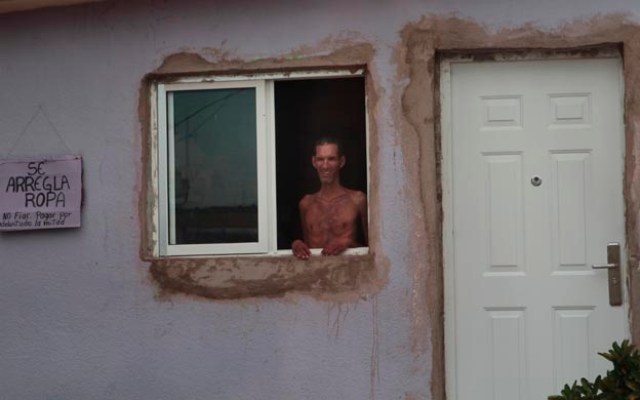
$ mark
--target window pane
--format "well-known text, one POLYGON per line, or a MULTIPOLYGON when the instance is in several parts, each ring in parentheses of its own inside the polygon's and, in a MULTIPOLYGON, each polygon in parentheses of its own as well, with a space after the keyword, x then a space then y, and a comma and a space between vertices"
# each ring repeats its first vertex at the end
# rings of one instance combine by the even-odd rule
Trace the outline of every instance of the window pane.
POLYGON ((169 184, 170 214, 170 244, 194 244, 258 242, 258 216, 256 118, 256 88, 239 88, 172 92, 173 114, 172 122, 173 136, 173 177, 169 184))

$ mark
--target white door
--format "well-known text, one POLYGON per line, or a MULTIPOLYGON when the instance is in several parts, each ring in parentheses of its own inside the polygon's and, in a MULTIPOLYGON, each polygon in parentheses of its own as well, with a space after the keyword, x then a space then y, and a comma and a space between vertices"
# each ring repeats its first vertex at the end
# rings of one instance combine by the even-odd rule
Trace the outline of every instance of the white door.
POLYGON ((603 373, 611 364, 596 354, 609 349, 612 342, 628 337, 626 292, 623 306, 609 306, 607 271, 591 269, 592 264, 606 264, 607 242, 619 242, 624 250, 623 167, 623 89, 620 59, 489 62, 452 62, 443 66, 443 173, 445 220, 445 312, 447 380, 448 399, 541 400, 559 392, 565 383, 603 373))

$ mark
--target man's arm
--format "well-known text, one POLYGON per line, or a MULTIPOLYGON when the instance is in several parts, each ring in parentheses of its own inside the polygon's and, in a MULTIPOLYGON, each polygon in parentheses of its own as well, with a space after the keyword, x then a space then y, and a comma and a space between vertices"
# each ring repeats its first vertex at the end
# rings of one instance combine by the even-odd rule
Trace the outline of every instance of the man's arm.
MULTIPOLYGON (((293 241, 291 248, 294 255, 298 258, 303 260, 307 260, 311 256, 311 252, 307 244, 303 240, 297 239, 293 241)), ((309 196, 305 195, 299 203, 299 209, 301 225, 304 238, 306 241, 307 235, 306 212, 309 206, 309 196)))
POLYGON ((362 228, 365 242, 363 245, 368 246, 369 245, 368 238, 368 214, 367 197, 363 192, 359 192, 358 201, 357 203, 358 211, 362 228))

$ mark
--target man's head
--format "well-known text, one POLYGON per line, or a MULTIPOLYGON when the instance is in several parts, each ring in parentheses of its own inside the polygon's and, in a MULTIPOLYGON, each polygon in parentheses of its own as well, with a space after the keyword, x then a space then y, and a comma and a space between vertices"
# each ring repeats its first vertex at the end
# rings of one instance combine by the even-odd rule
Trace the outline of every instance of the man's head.
POLYGON ((338 149, 338 153, 339 157, 344 155, 342 143, 336 137, 330 136, 324 136, 326 137, 322 137, 315 141, 314 145, 314 149, 321 145, 332 144, 336 145, 338 149))
POLYGON ((325 184, 328 183, 339 182, 339 175, 340 169, 346 164, 346 159, 343 153, 340 144, 336 138, 322 138, 315 142, 315 153, 312 159, 312 164, 316 170, 321 183, 325 184))

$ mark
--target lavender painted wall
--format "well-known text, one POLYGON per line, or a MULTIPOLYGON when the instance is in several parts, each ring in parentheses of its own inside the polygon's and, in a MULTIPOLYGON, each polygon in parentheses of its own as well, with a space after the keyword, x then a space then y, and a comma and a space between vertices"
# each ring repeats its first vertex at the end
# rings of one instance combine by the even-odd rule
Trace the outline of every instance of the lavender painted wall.
POLYGON ((4 234, 0 235, 0 398, 25 400, 110 399, 399 399, 409 392, 420 398, 430 398, 431 354, 411 352, 408 305, 412 281, 406 262, 408 220, 405 209, 403 166, 393 161, 400 149, 394 144, 393 87, 397 82, 393 50, 403 26, 428 14, 468 16, 494 30, 531 22, 549 30, 573 19, 587 18, 600 13, 627 12, 637 21, 640 9, 636 1, 532 1, 520 0, 484 1, 463 0, 393 1, 337 0, 321 1, 110 1, 100 4, 0 15, 0 157, 70 152, 83 155, 85 200, 82 229, 4 234), (157 68, 167 55, 181 51, 206 52, 211 48, 225 49, 234 57, 249 60, 283 55, 330 37, 360 38, 373 43, 377 54, 374 62, 380 90, 378 125, 380 148, 378 167, 383 250, 391 263, 389 283, 377 296, 352 304, 338 304, 300 297, 295 300, 253 300, 217 302, 179 298, 159 300, 147 274, 147 265, 139 260, 138 198, 141 148, 138 115, 138 91, 142 77, 157 68))

